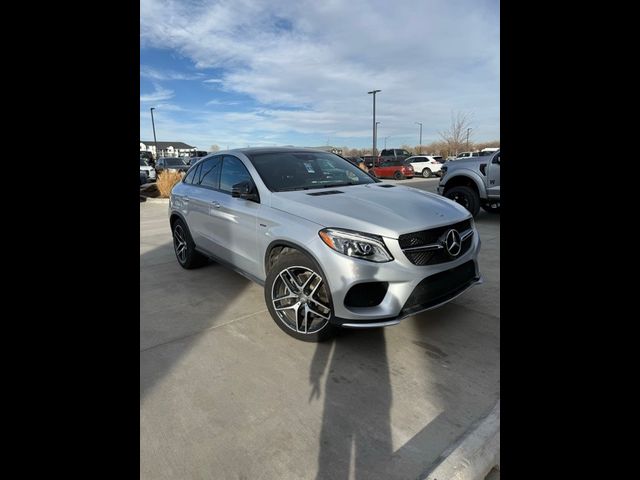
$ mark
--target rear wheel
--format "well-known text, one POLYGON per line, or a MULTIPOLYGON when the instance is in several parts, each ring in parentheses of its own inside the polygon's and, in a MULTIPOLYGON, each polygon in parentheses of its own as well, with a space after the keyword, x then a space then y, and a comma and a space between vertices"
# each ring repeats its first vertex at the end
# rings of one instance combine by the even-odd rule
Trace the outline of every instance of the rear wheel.
POLYGON ((422 172, 422 176, 425 178, 430 178, 432 175, 432 173, 430 169, 428 168, 424 168, 422 172))
POLYGON ((404 177, 404 176, 400 171, 396 171, 394 174, 394 179, 399 180, 403 179, 404 177))
POLYGON ((192 239, 190 233, 183 220, 177 219, 174 223, 172 228, 174 249, 175 254, 178 261, 181 266, 186 269, 191 269, 199 267, 207 263, 209 259, 195 250, 195 244, 192 239))
POLYGON ((330 322, 333 317, 333 306, 329 288, 321 270, 311 258, 299 252, 294 252, 281 256, 271 268, 267 276, 265 284, 265 300, 270 313, 276 324, 287 334, 297 339, 310 342, 320 342, 331 338, 338 332, 339 328, 330 322))
POLYGON ((446 197, 464 206, 474 217, 478 214, 480 206, 480 200, 478 194, 474 190, 469 187, 463 186, 458 186, 450 189, 445 192, 446 197))

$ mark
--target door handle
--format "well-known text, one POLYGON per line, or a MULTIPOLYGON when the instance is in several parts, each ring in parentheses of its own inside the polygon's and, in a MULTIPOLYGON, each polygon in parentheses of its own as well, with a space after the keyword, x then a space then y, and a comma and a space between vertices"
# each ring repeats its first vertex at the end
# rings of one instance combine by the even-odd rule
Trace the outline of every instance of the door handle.
POLYGON ((216 201, 212 201, 212 204, 214 208, 220 208, 221 206, 221 204, 216 201))

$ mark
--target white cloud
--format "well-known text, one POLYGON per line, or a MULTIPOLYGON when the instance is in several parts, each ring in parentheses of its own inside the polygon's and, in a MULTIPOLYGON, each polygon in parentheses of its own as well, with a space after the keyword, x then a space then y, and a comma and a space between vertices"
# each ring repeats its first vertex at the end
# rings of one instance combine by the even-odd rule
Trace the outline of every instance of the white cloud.
MULTIPOLYGON (((247 95, 266 107, 262 110, 225 117, 224 121, 237 122, 246 131, 296 132, 323 136, 371 136, 371 96, 365 93, 374 88, 383 90, 377 97, 377 119, 381 121, 379 136, 414 134, 416 120, 424 123, 423 140, 437 139, 437 132, 448 127, 452 110, 474 113, 476 140, 499 138, 499 4, 489 0, 445 0, 393 2, 358 0, 343 1, 277 0, 258 2, 249 0, 188 2, 178 1, 141 0, 141 45, 171 49, 191 59, 197 67, 222 69, 223 75, 203 82, 219 84, 227 91, 247 95), (282 29, 280 19, 288 20, 293 29, 282 29)), ((207 122, 224 120, 220 118, 203 117, 196 128, 207 128, 207 122)))
POLYGON ((160 86, 159 84, 154 84, 154 91, 150 93, 140 95, 140 102, 158 102, 172 98, 174 95, 173 91, 160 86))
POLYGON ((161 70, 145 65, 140 65, 140 76, 146 78, 158 81, 183 80, 197 80, 202 78, 203 74, 200 73, 196 74, 187 74, 170 70, 161 70))

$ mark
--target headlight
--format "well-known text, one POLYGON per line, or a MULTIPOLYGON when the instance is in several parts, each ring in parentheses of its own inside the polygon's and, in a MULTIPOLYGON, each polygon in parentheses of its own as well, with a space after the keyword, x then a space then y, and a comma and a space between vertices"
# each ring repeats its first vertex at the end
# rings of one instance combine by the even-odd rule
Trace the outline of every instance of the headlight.
POLYGON ((367 234, 328 228, 320 231, 319 235, 325 244, 336 251, 345 255, 370 261, 379 263, 391 261, 393 258, 386 248, 381 237, 367 234))

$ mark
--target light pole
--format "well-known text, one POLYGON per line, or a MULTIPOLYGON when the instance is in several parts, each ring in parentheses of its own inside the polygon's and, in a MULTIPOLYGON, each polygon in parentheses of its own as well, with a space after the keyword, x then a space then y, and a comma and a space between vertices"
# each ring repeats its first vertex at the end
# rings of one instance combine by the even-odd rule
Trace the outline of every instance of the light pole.
POLYGON ((155 126, 154 122, 153 111, 155 108, 156 107, 152 107, 150 108, 152 124, 154 138, 154 142, 156 157, 156 161, 158 157, 158 149, 156 137, 155 126))
POLYGON ((469 133, 472 128, 467 128, 467 132, 466 145, 466 150, 469 151, 469 133))
POLYGON ((376 145, 377 145, 378 129, 378 125, 382 123, 378 121, 377 121, 375 125, 376 125, 375 131, 376 145))
POLYGON ((376 122, 375 118, 376 108, 376 93, 378 93, 382 91, 380 90, 375 90, 367 92, 369 94, 373 94, 373 141, 372 156, 376 157, 375 156, 376 154, 376 140, 377 142, 376 133, 376 122))
POLYGON ((419 143, 419 154, 421 154, 422 135, 422 125, 424 125, 420 122, 414 122, 414 123, 419 125, 420 126, 419 143))

